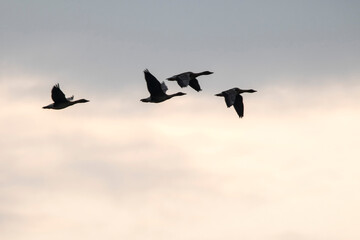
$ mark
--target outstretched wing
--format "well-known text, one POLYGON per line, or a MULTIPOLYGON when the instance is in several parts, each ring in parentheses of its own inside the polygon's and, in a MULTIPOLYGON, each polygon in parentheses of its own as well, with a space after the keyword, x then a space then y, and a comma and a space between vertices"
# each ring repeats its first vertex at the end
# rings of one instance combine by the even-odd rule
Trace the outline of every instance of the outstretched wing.
POLYGON ((164 90, 166 86, 165 83, 160 84, 160 82, 150 73, 148 69, 145 69, 144 72, 145 78, 147 85, 148 90, 151 96, 158 96, 165 95, 165 94, 164 90))
POLYGON ((165 92, 169 89, 168 88, 165 83, 164 80, 161 84, 161 88, 164 93, 167 93, 165 92))
POLYGON ((184 72, 186 73, 178 74, 176 78, 179 85, 179 86, 183 88, 184 87, 188 86, 190 82, 191 78, 190 76, 190 72, 184 72))
POLYGON ((190 79, 189 85, 194 89, 199 92, 200 90, 201 92, 201 88, 197 79, 192 79, 191 81, 190 79))
POLYGON ((236 98, 238 94, 237 93, 234 89, 230 89, 226 91, 223 91, 222 93, 225 98, 225 100, 227 107, 229 107, 233 105, 234 105, 236 98))
POLYGON ((242 96, 238 94, 236 97, 235 102, 233 105, 239 117, 242 118, 244 114, 244 109, 243 100, 242 96))
POLYGON ((65 95, 61 90, 59 86, 59 84, 56 84, 52 89, 51 93, 51 97, 55 104, 56 103, 68 102, 68 101, 65 96, 65 95))

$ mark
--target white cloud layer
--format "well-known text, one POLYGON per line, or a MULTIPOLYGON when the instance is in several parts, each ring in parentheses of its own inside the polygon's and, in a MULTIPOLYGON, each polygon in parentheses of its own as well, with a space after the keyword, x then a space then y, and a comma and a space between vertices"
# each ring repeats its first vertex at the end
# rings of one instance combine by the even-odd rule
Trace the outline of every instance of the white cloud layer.
POLYGON ((117 97, 86 96, 92 101, 60 111, 42 110, 41 106, 47 104, 50 98, 26 95, 18 100, 14 95, 14 90, 22 86, 24 94, 42 83, 23 85, 16 81, 11 84, 1 84, 0 99, 1 150, 0 155, 0 235, 2 239, 22 240, 63 239, 232 239, 276 240, 289 239, 344 239, 354 240, 360 238, 357 223, 360 213, 358 206, 360 195, 356 190, 360 184, 358 143, 360 112, 359 85, 347 90, 341 85, 313 89, 290 86, 263 89, 257 93, 245 95, 245 118, 238 119, 233 109, 227 109, 222 99, 201 93, 195 93, 160 104, 145 104, 124 95, 117 97))

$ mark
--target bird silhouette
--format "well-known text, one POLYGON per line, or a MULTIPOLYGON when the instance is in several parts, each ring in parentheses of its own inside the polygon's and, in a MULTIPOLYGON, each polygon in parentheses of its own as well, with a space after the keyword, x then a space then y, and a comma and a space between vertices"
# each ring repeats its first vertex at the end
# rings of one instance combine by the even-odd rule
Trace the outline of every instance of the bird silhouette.
POLYGON ((198 92, 202 90, 196 77, 203 75, 208 75, 213 74, 213 72, 207 71, 202 71, 204 72, 196 73, 190 72, 186 72, 167 78, 167 80, 172 81, 177 81, 178 85, 183 88, 183 87, 187 87, 189 85, 198 92))
POLYGON ((225 98, 225 100, 227 107, 229 107, 233 106, 237 113, 240 118, 242 118, 244 115, 244 109, 243 98, 240 94, 247 92, 248 93, 253 93, 258 91, 252 89, 244 90, 237 88, 233 88, 228 90, 227 90, 215 95, 216 96, 220 96, 225 98))
POLYGON ((142 99, 141 100, 142 102, 146 102, 159 103, 167 100, 173 98, 171 97, 186 95, 186 94, 182 92, 178 92, 174 94, 165 94, 168 89, 164 82, 161 83, 150 73, 148 69, 144 69, 144 74, 147 85, 148 90, 150 94, 150 97, 142 99))
POLYGON ((51 97, 54 102, 54 103, 48 105, 43 107, 45 109, 54 109, 56 110, 63 109, 78 103, 84 103, 89 102, 89 100, 83 99, 72 101, 74 97, 74 96, 67 98, 66 99, 65 95, 60 88, 59 84, 57 84, 53 86, 51 93, 51 97))

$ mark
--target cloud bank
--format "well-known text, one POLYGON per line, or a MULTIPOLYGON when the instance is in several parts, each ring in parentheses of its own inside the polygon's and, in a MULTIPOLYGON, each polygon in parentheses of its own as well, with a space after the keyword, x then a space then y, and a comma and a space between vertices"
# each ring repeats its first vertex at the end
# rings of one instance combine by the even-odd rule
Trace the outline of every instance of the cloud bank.
POLYGON ((355 224, 360 212, 356 210, 360 195, 354 190, 358 186, 360 179, 357 174, 359 154, 356 137, 360 132, 358 125, 360 118, 359 110, 360 103, 356 88, 346 91, 340 86, 312 89, 293 87, 264 89, 255 94, 244 96, 245 106, 245 117, 240 120, 233 109, 227 109, 222 99, 205 95, 191 95, 161 104, 145 104, 131 100, 123 95, 116 97, 92 96, 96 99, 104 99, 60 111, 46 111, 40 108, 50 98, 27 95, 17 100, 12 91, 22 85, 25 93, 34 86, 15 83, 13 87, 1 84, 1 137, 0 222, 1 235, 6 239, 96 239, 100 238, 115 239, 123 238, 130 239, 221 239, 283 239, 289 236, 293 239, 338 239, 344 236, 348 239, 357 239, 359 235, 355 224))

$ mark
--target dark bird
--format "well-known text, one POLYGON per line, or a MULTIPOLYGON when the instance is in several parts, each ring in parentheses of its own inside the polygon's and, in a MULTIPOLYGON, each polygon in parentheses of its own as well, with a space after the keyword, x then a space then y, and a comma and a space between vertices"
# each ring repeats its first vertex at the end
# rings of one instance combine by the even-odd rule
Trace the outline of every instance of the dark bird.
POLYGON ((179 96, 186 95, 185 93, 180 92, 173 94, 165 94, 168 89, 164 82, 160 83, 149 71, 150 70, 146 69, 144 71, 145 78, 147 85, 148 90, 150 94, 150 97, 143 99, 141 99, 142 102, 146 102, 159 103, 167 100, 175 96, 179 96))
POLYGON ((63 109, 67 107, 71 106, 78 103, 84 103, 89 102, 89 100, 83 99, 72 101, 74 97, 75 96, 69 97, 71 98, 66 98, 64 93, 61 90, 58 83, 52 89, 51 93, 51 97, 54 102, 54 103, 48 105, 43 107, 45 109, 57 109, 55 110, 63 109))
POLYGON ((227 107, 229 107, 233 106, 235 109, 239 117, 242 118, 244 114, 244 112, 243 97, 239 94, 245 93, 243 92, 253 93, 258 91, 251 89, 247 90, 243 90, 238 88, 233 88, 228 90, 227 90, 215 95, 216 96, 220 96, 225 98, 225 100, 227 107))
POLYGON ((213 74, 213 72, 207 71, 202 71, 204 72, 196 73, 190 72, 186 72, 176 75, 173 76, 169 78, 167 78, 167 80, 172 81, 177 81, 178 85, 183 88, 183 87, 187 87, 189 85, 198 92, 202 90, 196 77, 203 75, 208 75, 213 74))

